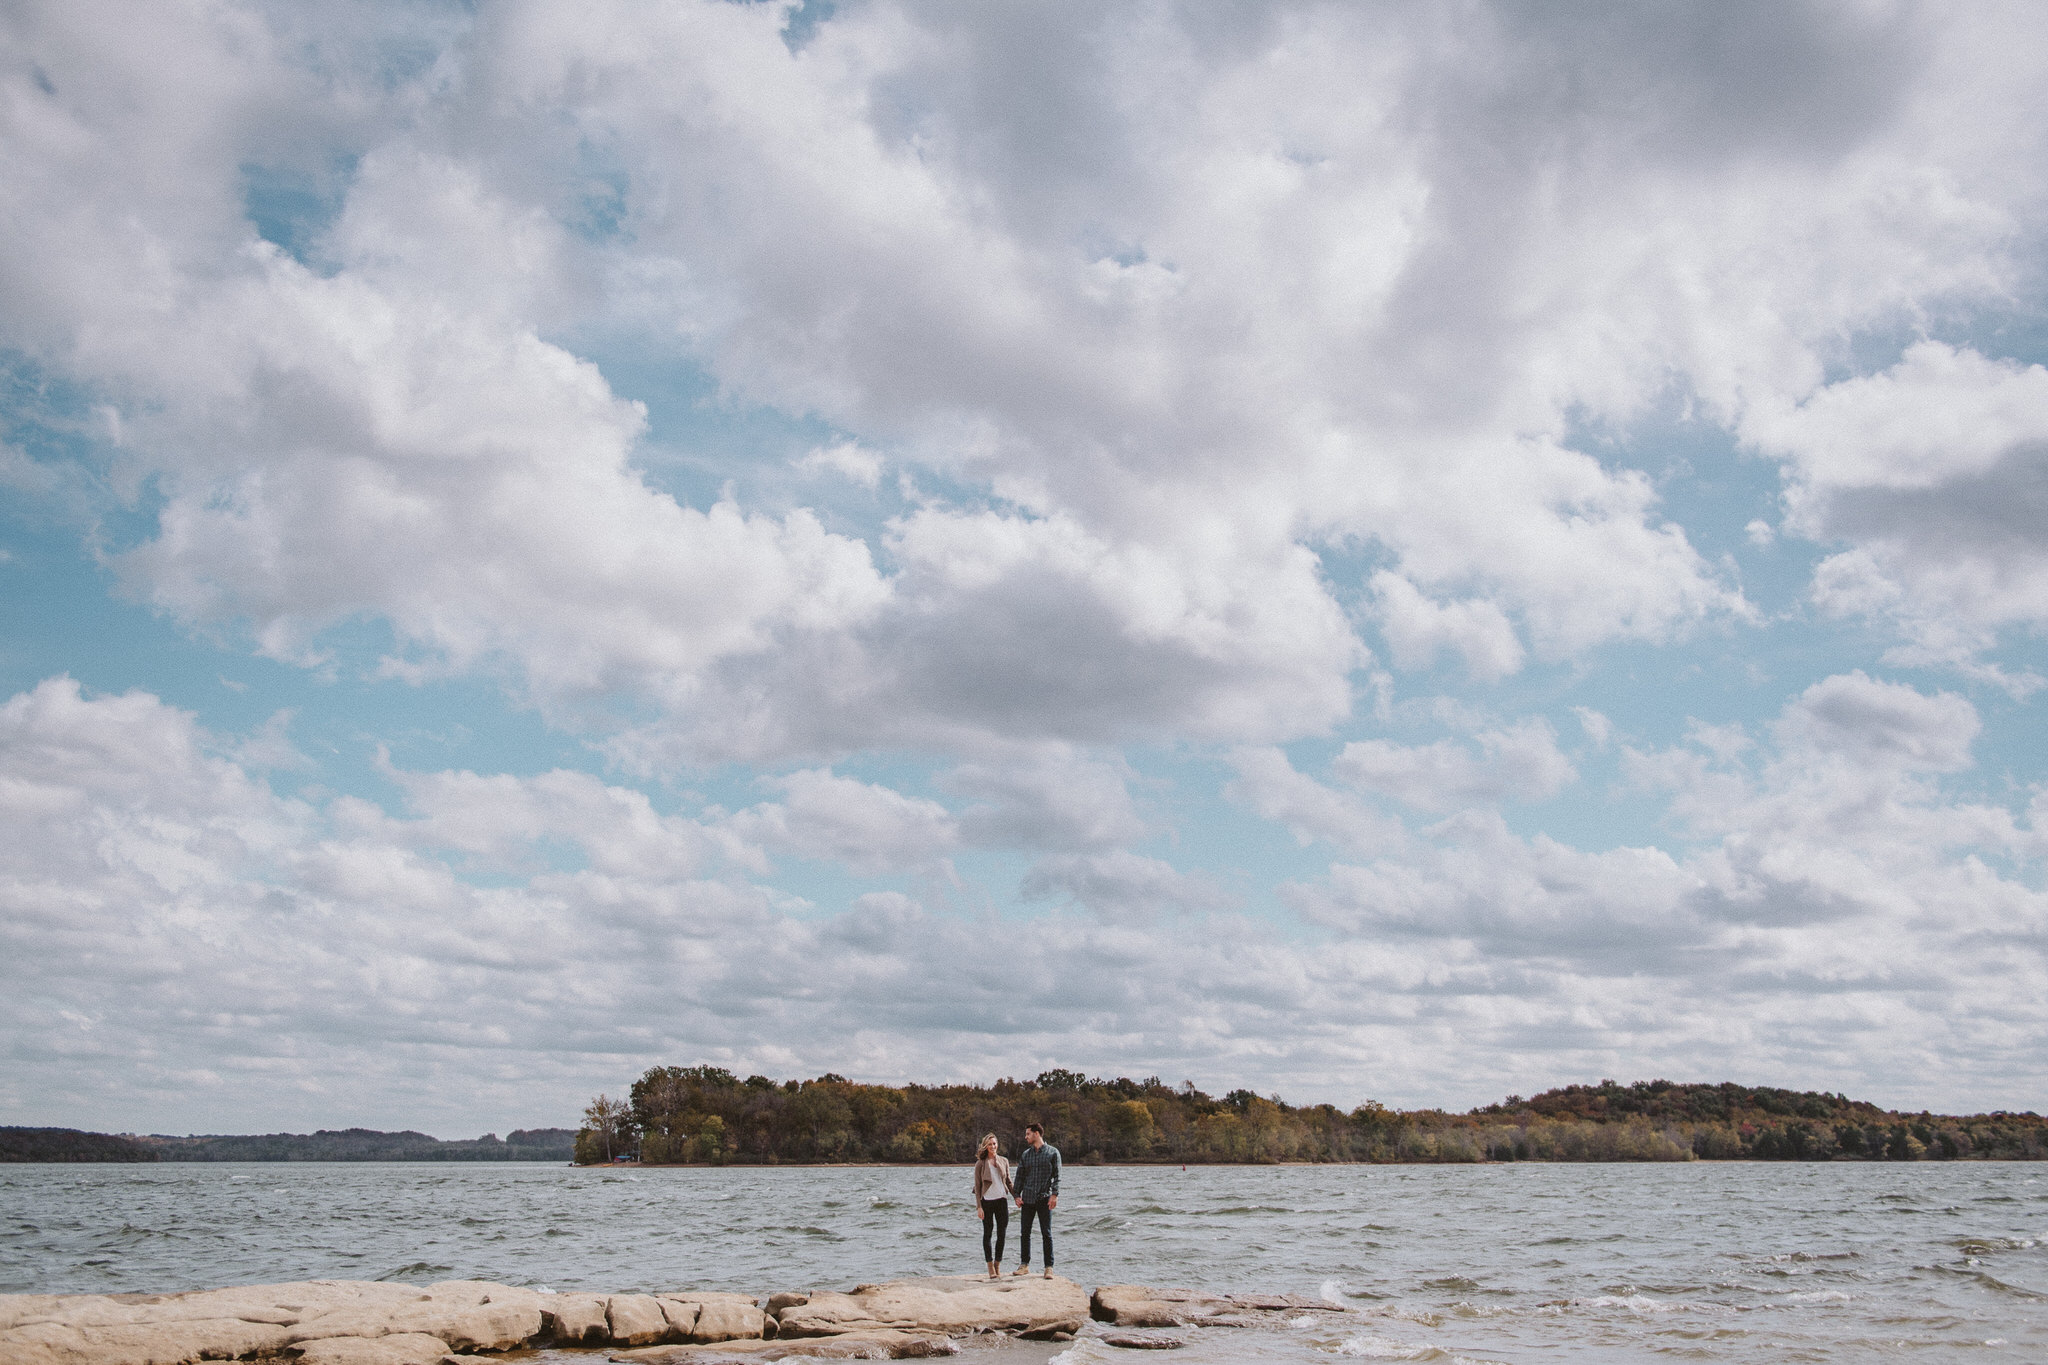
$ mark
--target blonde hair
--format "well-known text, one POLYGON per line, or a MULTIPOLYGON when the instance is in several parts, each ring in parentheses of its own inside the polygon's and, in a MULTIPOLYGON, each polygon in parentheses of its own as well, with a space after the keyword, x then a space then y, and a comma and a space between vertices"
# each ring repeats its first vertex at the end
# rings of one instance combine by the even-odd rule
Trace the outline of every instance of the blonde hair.
POLYGON ((992 1149, 999 1145, 997 1137, 994 1133, 987 1133, 980 1141, 977 1148, 977 1161, 986 1153, 992 1153, 992 1149))

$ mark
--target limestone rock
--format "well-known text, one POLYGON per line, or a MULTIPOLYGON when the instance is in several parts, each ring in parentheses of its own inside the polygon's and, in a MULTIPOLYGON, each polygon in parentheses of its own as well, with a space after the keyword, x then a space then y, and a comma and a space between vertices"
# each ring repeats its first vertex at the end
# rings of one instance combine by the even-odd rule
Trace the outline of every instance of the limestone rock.
POLYGON ((161 1322, 89 1323, 77 1326, 52 1322, 27 1324, 0 1335, 0 1358, 13 1365, 16 1359, 49 1361, 53 1365, 183 1365, 204 1359, 229 1360, 240 1357, 277 1354, 287 1344, 289 1329, 278 1325, 250 1323, 235 1319, 186 1319, 161 1322))
POLYGON ((612 1343, 627 1346, 643 1346, 660 1342, 667 1336, 670 1326, 659 1301, 651 1295, 612 1295, 607 1302, 609 1333, 612 1343))
POLYGON ((804 1303, 785 1306, 778 1315, 781 1338, 814 1337, 888 1328, 931 1331, 954 1335, 991 1331, 1024 1332, 1076 1330, 1088 1314, 1088 1299, 1080 1286, 1064 1278, 1016 1277, 995 1282, 977 1277, 930 1277, 857 1287, 851 1294, 811 1293, 804 1303))
POLYGON ((449 1353, 448 1345, 436 1337, 421 1334, 405 1333, 372 1338, 324 1338, 309 1342, 298 1349, 301 1365, 439 1365, 449 1353))
POLYGON ((451 1351, 506 1350, 525 1345, 542 1333, 544 1296, 528 1290, 476 1281, 450 1282, 421 1289, 415 1286, 344 1281, 310 1281, 161 1295, 0 1296, 0 1360, 9 1365, 190 1365, 195 1361, 261 1358, 292 1351, 315 1361, 346 1360, 408 1365, 431 1349, 435 1363, 451 1351), (371 1344, 400 1336, 385 1349, 371 1344))
POLYGON ((556 1294, 543 1297, 540 1305, 546 1334, 558 1345, 605 1345, 610 1340, 605 1298, 597 1295, 575 1294, 556 1294))
POLYGON ((775 1323, 760 1310, 751 1296, 727 1291, 662 1291, 658 1296, 676 1331, 671 1340, 700 1344, 756 1339, 774 1335, 775 1323))
POLYGON ((668 1324, 670 1340, 688 1341, 691 1337, 701 1310, 701 1304, 662 1296, 657 1299, 668 1324))
POLYGON ((45 1320, 67 1299, 84 1298, 99 1298, 103 1296, 9 1295, 0 1295, 0 1333, 26 1322, 45 1320))
POLYGON ((763 1312, 751 1303, 714 1302, 702 1304, 690 1339, 696 1343, 712 1343, 766 1338, 767 1321, 763 1312))
POLYGON ((375 1338, 387 1335, 414 1334, 436 1336, 454 1351, 499 1351, 513 1349, 540 1337, 545 1323, 541 1305, 547 1297, 532 1291, 487 1282, 455 1281, 432 1285, 425 1291, 399 1286, 348 1286, 357 1290, 392 1289, 399 1293, 358 1292, 328 1311, 306 1314, 290 1331, 293 1342, 339 1337, 375 1338))
POLYGON ((1123 1285, 1100 1286, 1090 1299, 1090 1314, 1097 1320, 1123 1327, 1246 1326, 1277 1314, 1295 1312, 1340 1312, 1344 1310, 1323 1301, 1296 1295, 1220 1295, 1197 1290, 1123 1285))
POLYGON ((1178 1349, 1186 1344, 1183 1338, 1110 1333, 1098 1338, 1106 1345, 1117 1348, 1147 1350, 1178 1349))
POLYGON ((609 1359, 639 1365, 688 1365, 737 1359, 771 1361, 818 1359, 923 1359, 957 1354, 959 1349, 945 1334, 887 1329, 871 1329, 834 1335, 792 1340, 735 1340, 719 1344, 672 1345, 613 1352, 609 1359))

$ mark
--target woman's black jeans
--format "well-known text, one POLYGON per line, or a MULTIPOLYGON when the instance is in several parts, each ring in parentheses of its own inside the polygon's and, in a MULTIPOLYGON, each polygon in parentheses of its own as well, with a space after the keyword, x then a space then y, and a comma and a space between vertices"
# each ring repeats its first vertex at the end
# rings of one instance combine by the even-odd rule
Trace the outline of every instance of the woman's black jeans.
POLYGON ((997 1198, 980 1200, 983 1213, 982 1224, 982 1236, 985 1261, 1000 1262, 1003 1258, 1009 1213, 1007 1199, 997 1198))
POLYGON ((1041 1236, 1045 1269, 1049 1271, 1053 1266, 1053 1245, 1051 1229, 1051 1211, 1048 1199, 1024 1203, 1021 1207, 1020 1242, 1020 1263, 1028 1267, 1031 1257, 1030 1236, 1034 1215, 1038 1220, 1041 1236))

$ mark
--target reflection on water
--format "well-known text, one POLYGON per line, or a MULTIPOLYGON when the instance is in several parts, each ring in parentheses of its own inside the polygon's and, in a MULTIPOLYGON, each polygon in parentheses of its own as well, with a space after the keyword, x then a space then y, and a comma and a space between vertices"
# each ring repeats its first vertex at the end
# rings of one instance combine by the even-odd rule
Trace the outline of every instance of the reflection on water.
MULTIPOLYGON (((1639 1360, 1650 1354, 1707 1361, 2048 1360, 2048 1169, 2017 1163, 1921 1164, 1171 1168, 1068 1168, 1057 1224, 1059 1270, 1086 1284, 1134 1282, 1312 1294, 1352 1311, 1303 1315, 1268 1332, 1193 1331, 1173 1361, 1639 1360)), ((901 1275, 976 1272, 981 1248, 964 1169, 886 1168, 588 1170, 515 1165, 0 1166, 0 1290, 14 1292, 144 1291, 311 1278, 484 1279, 563 1290, 839 1288, 901 1275)), ((1067 1365, 1145 1358, 1084 1338, 1065 1353, 1067 1365)))

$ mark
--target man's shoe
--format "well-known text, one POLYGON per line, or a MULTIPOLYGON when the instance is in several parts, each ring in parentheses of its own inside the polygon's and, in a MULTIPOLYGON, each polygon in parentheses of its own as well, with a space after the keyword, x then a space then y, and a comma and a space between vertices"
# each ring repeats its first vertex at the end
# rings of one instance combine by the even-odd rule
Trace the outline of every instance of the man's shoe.
POLYGON ((1013 1273, 1014 1276, 1024 1276, 1030 1274, 1030 1267, 1028 1263, 1019 1265, 1013 1273))
POLYGON ((1047 1268, 1043 1273, 1045 1279, 1054 1278, 1054 1272, 1051 1268, 1047 1268))

